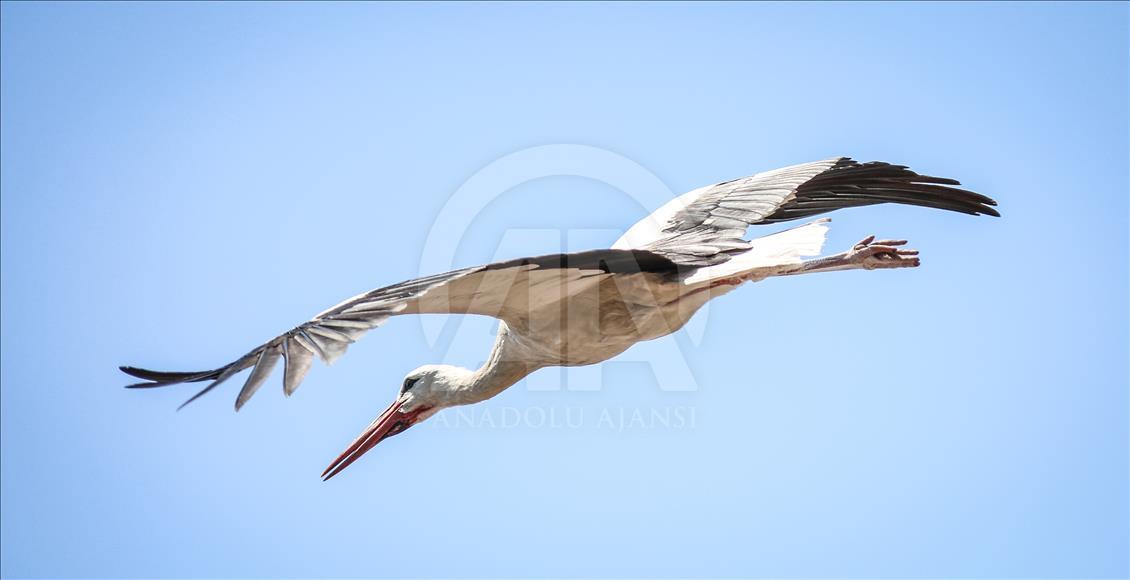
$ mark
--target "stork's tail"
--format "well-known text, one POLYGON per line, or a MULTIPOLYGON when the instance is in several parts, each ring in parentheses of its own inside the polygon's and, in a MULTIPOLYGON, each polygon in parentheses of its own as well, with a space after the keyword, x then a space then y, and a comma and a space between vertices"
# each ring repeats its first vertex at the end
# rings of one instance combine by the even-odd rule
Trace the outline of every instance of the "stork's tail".
POLYGON ((805 257, 819 255, 825 242, 830 218, 822 218, 807 224, 755 239, 750 243, 751 247, 748 251, 733 255, 730 260, 717 265, 701 268, 689 277, 684 283, 693 284, 737 275, 763 268, 771 268, 801 263, 805 257))

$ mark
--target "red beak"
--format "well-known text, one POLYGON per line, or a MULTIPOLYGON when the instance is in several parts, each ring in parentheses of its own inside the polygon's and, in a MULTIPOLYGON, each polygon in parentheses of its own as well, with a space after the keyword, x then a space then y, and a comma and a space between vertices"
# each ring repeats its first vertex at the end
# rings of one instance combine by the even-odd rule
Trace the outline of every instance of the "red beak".
POLYGON ((415 424, 424 412, 430 410, 430 407, 421 408, 405 413, 398 412, 402 402, 398 398, 354 440, 352 444, 328 466, 321 476, 325 482, 343 470, 372 448, 385 439, 402 432, 415 424))

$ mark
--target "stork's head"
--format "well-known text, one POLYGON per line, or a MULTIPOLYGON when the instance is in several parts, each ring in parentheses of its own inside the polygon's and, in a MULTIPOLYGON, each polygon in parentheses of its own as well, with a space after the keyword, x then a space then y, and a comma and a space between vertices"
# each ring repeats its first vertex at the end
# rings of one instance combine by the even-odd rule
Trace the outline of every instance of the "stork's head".
POLYGON ((409 373, 405 378, 397 397, 390 406, 371 423, 354 441, 323 473, 324 479, 328 480, 383 440, 402 432, 430 417, 444 408, 459 404, 459 392, 466 386, 472 374, 469 370, 448 365, 425 365, 409 373))

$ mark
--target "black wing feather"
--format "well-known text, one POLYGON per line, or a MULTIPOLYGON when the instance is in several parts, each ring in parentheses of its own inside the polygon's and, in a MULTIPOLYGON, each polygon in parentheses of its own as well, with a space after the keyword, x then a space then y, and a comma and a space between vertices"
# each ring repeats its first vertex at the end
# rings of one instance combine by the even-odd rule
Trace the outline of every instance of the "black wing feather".
POLYGON ((777 223, 810 217, 840 209, 887 203, 894 203, 940 209, 973 215, 999 216, 995 201, 986 196, 953 186, 961 185, 957 180, 918 174, 904 166, 881 162, 860 163, 845 157, 799 165, 744 178, 723 182, 707 188, 690 203, 674 214, 663 229, 665 235, 644 246, 683 266, 698 267, 719 264, 751 248, 744 238, 749 225, 777 223))

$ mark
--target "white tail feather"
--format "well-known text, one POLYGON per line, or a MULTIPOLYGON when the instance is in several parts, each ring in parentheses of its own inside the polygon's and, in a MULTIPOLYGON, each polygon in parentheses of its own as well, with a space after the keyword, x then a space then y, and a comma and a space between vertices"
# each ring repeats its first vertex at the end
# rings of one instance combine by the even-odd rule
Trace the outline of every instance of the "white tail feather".
POLYGON ((824 244, 830 218, 822 218, 811 223, 753 240, 749 251, 735 256, 728 261, 721 264, 700 269, 686 279, 684 283, 690 285, 733 276, 764 268, 771 268, 800 263, 804 257, 819 255, 824 244))

